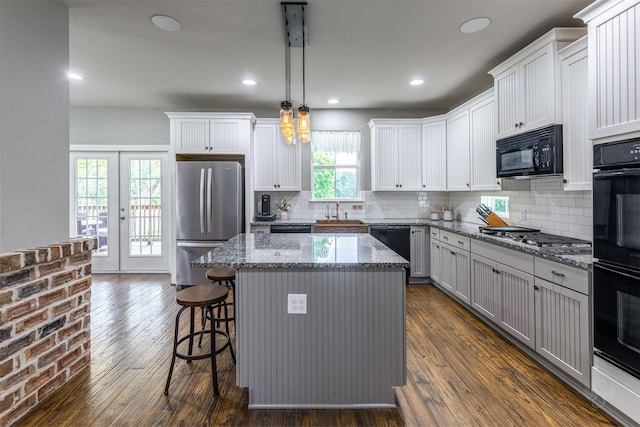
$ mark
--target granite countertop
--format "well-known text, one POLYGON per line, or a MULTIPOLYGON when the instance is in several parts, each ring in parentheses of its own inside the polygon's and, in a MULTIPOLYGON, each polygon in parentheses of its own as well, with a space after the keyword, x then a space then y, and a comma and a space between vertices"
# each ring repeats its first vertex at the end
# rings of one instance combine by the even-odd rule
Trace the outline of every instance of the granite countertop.
MULTIPOLYGON (((373 225, 416 225, 427 226, 457 233, 462 235, 492 243, 501 246, 575 267, 585 269, 591 269, 593 261, 592 254, 589 249, 584 249, 578 254, 574 254, 575 250, 553 247, 541 248, 517 242, 507 238, 480 233, 478 224, 456 221, 433 221, 427 218, 366 218, 361 220, 364 224, 373 225)), ((271 222, 253 222, 252 225, 288 224, 293 225, 306 224, 315 224, 316 218, 303 219, 276 220, 271 222)))
POLYGON ((214 267, 231 266, 237 268, 348 268, 354 267, 375 268, 385 268, 394 267, 409 268, 410 265, 408 261, 368 234, 363 233, 345 234, 322 233, 290 234, 253 233, 237 235, 220 247, 211 251, 192 262, 190 266, 209 268, 214 267))
MULTIPOLYGON (((591 269, 593 260, 591 248, 580 248, 580 254, 571 253, 576 251, 572 248, 550 247, 539 247, 525 244, 508 238, 482 233, 480 233, 478 225, 464 222, 427 221, 429 226, 443 230, 452 232, 498 245, 504 247, 571 266, 584 269, 591 269)), ((591 243, 585 241, 585 244, 591 243)))

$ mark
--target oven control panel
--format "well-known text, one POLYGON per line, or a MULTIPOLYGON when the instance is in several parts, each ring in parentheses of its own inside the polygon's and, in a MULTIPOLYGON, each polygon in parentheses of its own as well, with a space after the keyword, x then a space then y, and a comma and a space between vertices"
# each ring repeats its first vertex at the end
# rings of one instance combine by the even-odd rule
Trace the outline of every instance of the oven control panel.
POLYGON ((594 167, 636 165, 640 164, 640 138, 635 138, 618 142, 600 144, 594 146, 594 167))

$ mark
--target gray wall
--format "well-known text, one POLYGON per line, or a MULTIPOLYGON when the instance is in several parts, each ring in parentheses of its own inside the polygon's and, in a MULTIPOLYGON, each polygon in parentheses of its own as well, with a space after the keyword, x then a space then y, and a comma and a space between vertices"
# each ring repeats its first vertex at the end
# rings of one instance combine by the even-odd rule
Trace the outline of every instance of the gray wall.
POLYGON ((62 0, 1 0, 0 6, 0 253, 60 242, 68 239, 69 169, 69 91, 66 73, 69 63, 68 9, 62 0))

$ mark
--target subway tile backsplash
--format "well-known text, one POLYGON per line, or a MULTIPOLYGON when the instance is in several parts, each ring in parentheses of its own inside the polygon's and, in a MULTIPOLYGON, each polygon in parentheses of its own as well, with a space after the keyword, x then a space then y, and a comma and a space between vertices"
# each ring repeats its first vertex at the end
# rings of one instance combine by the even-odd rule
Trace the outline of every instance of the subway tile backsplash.
MULTIPOLYGON (((564 191, 561 176, 550 178, 535 178, 530 180, 530 190, 526 191, 421 192, 363 192, 363 200, 358 202, 340 202, 340 218, 344 220, 344 212, 348 213, 348 219, 385 218, 427 218, 432 210, 440 210, 443 205, 447 205, 453 210, 457 220, 482 224, 475 209, 481 202, 481 196, 509 196, 509 217, 506 221, 511 225, 520 225, 538 228, 543 232, 592 241, 592 204, 591 191, 564 191), (363 208, 353 209, 354 204, 363 208)), ((302 219, 324 219, 329 204, 330 213, 334 215, 335 203, 311 202, 311 191, 289 192, 271 193, 272 212, 276 213, 275 207, 283 196, 292 205, 288 215, 291 220, 302 219)))
POLYGON ((481 196, 509 196, 509 218, 507 222, 511 225, 520 225, 538 228, 543 232, 592 241, 593 232, 592 223, 592 200, 591 191, 564 191, 561 176, 551 178, 535 178, 530 181, 531 191, 500 191, 478 192, 453 192, 449 194, 449 202, 459 220, 482 224, 474 208, 479 204, 481 196))

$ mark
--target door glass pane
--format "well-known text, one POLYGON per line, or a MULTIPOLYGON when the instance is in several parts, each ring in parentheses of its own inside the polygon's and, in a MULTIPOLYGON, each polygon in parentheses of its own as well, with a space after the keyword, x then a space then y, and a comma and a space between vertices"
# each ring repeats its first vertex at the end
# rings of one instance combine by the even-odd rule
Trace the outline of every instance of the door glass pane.
POLYGON ((162 233, 161 224, 162 220, 161 159, 135 159, 130 161, 129 168, 130 172, 129 181, 129 199, 130 203, 129 214, 129 256, 162 256, 162 233))
POLYGON ((75 212, 76 228, 75 233, 77 237, 98 237, 98 249, 94 251, 94 256, 108 256, 107 230, 108 204, 108 160, 100 158, 77 158, 75 165, 76 171, 75 190, 76 208, 75 212))

